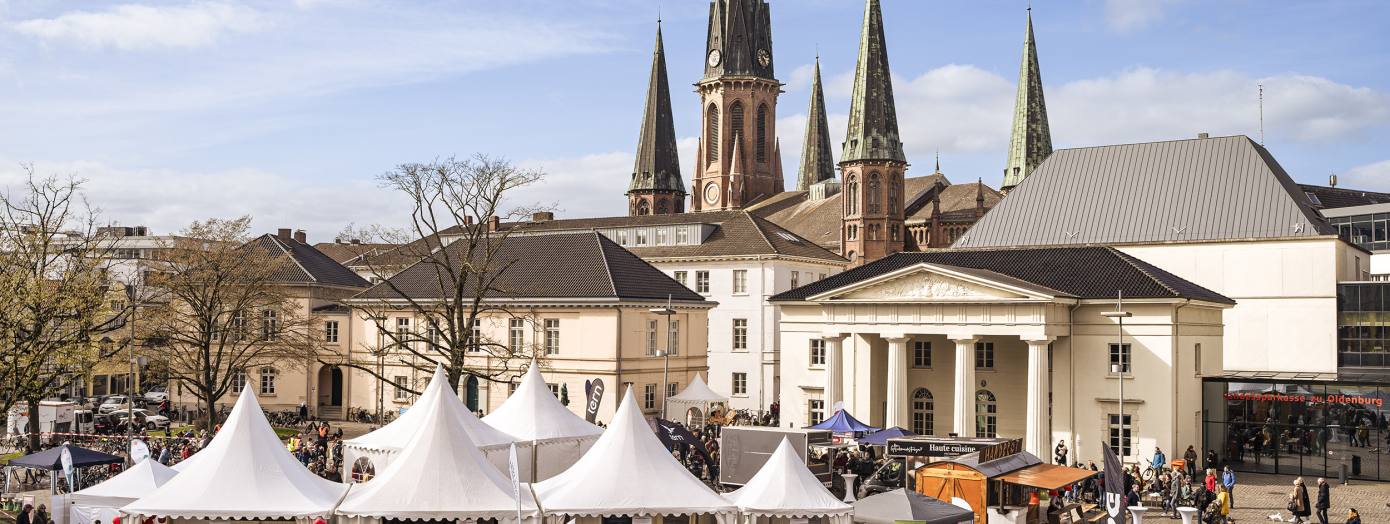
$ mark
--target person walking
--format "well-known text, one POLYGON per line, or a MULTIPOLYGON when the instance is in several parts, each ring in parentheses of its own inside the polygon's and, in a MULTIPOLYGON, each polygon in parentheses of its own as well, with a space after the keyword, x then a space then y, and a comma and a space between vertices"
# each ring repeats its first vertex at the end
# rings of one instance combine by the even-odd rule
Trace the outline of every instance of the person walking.
POLYGON ((1293 521, 1298 523, 1307 522, 1307 517, 1311 516, 1311 510, 1307 490, 1303 479, 1300 476, 1293 481, 1294 489, 1290 495, 1290 499, 1288 505, 1288 509, 1293 517, 1293 521))
POLYGON ((31 521, 32 524, 50 524, 51 522, 49 514, 46 505, 40 504, 35 511, 31 521))
POLYGON ((1223 469, 1221 483, 1228 494, 1229 504, 1231 508, 1235 508, 1235 503, 1233 490, 1236 483, 1236 476, 1228 464, 1223 469))
POLYGON ((1350 508, 1348 511, 1347 518, 1344 524, 1363 524, 1359 514, 1355 508, 1350 508))
POLYGON ((33 505, 25 504, 18 515, 16 517, 16 524, 32 524, 33 505))
POLYGON ((1198 455, 1194 447, 1190 445, 1184 453, 1183 457, 1185 462, 1186 473, 1189 478, 1196 478, 1196 466, 1198 458, 1198 455))
POLYGON ((1230 512, 1230 494, 1223 487, 1217 495, 1213 503, 1213 507, 1211 511, 1214 516, 1212 522, 1223 524, 1227 522, 1230 512))
POLYGON ((1328 524, 1328 518, 1327 512, 1330 507, 1330 487, 1324 478, 1319 478, 1317 482, 1318 489, 1315 504, 1316 514, 1320 524, 1328 524))
POLYGON ((1159 447, 1155 447, 1154 454, 1151 465, 1154 470, 1155 477, 1162 472, 1166 464, 1166 456, 1159 447))
POLYGON ((1068 449, 1065 444, 1065 440, 1059 440, 1054 450, 1055 464, 1065 466, 1067 462, 1068 449))

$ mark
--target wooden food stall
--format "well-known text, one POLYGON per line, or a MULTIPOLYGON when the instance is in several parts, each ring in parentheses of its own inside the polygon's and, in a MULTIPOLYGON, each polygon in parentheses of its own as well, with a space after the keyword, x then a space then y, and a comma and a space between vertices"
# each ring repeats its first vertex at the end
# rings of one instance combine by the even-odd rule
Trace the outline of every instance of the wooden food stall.
POLYGON ((976 524, 1004 522, 1046 522, 1045 516, 1030 511, 1030 499, 1034 492, 1056 490, 1081 481, 1097 473, 1089 470, 1044 464, 1036 455, 1022 451, 1022 440, 1011 440, 965 455, 942 459, 923 466, 913 473, 916 491, 946 502, 964 502, 974 512, 976 524))

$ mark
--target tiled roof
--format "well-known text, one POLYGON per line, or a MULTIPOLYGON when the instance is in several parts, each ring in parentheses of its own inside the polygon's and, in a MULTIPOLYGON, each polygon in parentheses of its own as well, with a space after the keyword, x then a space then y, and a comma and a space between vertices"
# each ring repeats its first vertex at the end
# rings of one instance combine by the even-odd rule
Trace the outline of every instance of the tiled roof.
MULTIPOLYGON (((842 223, 842 192, 818 201, 809 200, 807 191, 786 191, 772 196, 747 208, 748 212, 768 220, 830 251, 838 252, 840 248, 840 234, 842 223)), ((934 187, 938 182, 949 186, 950 182, 940 172, 929 175, 905 178, 905 202, 912 202, 934 187)))
POLYGON ((365 254, 376 252, 384 252, 395 248, 396 244, 374 243, 321 242, 312 246, 341 264, 350 265, 352 260, 365 254))
POLYGON ((254 250, 254 256, 265 256, 268 260, 287 255, 291 263, 283 264, 276 269, 276 281, 285 284, 311 284, 367 288, 371 284, 315 247, 297 241, 270 234, 265 234, 248 242, 242 249, 254 250))
MULTIPOLYGON (((679 302, 708 304, 704 298, 603 236, 593 232, 540 235, 513 235, 505 238, 494 256, 494 267, 505 267, 486 297, 496 299, 602 299, 666 300, 668 296, 679 302)), ((355 297, 359 299, 391 299, 405 296, 414 299, 441 298, 446 291, 440 283, 449 281, 446 275, 442 280, 438 272, 446 269, 432 262, 421 261, 355 297)), ((454 242, 444 249, 450 260, 461 261, 465 256, 466 242, 454 242)))
POLYGON ((1120 290, 1126 298, 1186 298, 1233 305, 1233 300, 1183 279, 1113 248, 1102 246, 1081 247, 1006 248, 996 249, 958 249, 894 254, 874 262, 774 296, 773 301, 796 301, 851 285, 920 263, 928 263, 972 270, 987 270, 1081 299, 1113 299, 1120 290))
POLYGON ((1358 190, 1346 188, 1322 186, 1307 184, 1297 184, 1306 195, 1316 209, 1328 209, 1385 203, 1390 202, 1390 193, 1384 193, 1358 190))
POLYGON ((1003 200, 955 242, 954 247, 991 247, 1172 242, 1335 235, 1335 230, 1317 213, 1301 190, 1266 150, 1245 136, 1223 137, 1057 150, 1003 200))
MULTIPOLYGON (((984 210, 988 211, 1000 202, 1003 198, 1002 194, 985 184, 977 182, 973 183, 952 184, 944 186, 941 192, 941 210, 943 218, 956 219, 974 218, 977 196, 982 190, 984 199, 984 210)), ((908 223, 917 223, 930 221, 933 208, 930 195, 924 195, 925 204, 912 209, 913 213, 905 218, 908 223)))

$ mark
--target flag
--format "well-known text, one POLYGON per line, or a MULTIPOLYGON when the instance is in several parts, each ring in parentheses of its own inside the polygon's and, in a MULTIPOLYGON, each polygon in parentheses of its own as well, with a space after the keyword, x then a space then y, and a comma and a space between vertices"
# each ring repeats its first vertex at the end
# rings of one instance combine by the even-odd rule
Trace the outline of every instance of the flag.
POLYGON ((586 392, 586 409, 585 418, 588 423, 595 423, 597 414, 604 392, 604 386, 603 382, 600 378, 596 378, 587 383, 586 392))
POLYGON ((657 436, 669 451, 676 445, 691 446, 700 454, 707 464, 712 463, 711 458, 701 441, 686 428, 682 425, 666 420, 658 418, 656 420, 658 429, 657 436))
POLYGON ((1108 516, 1108 524, 1123 524, 1125 520, 1124 513, 1126 509, 1125 500, 1127 495, 1124 490, 1124 481, 1125 473, 1121 462, 1110 446, 1102 444, 1104 457, 1104 503, 1108 516))
POLYGON ((508 472, 512 482, 513 494, 517 502, 517 523, 521 524, 522 520, 522 509, 521 492, 516 443, 510 444, 509 457, 508 472))

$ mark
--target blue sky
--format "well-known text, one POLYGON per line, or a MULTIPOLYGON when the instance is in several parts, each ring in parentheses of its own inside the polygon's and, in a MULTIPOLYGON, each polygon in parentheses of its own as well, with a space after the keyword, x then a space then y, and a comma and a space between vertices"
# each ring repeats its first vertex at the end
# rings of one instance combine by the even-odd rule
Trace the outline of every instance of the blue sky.
MULTIPOLYGON (((554 204, 562 217, 622 214, 650 61, 656 16, 662 14, 684 175, 689 179, 699 101, 689 87, 701 75, 707 0, 590 0, 416 1, 331 0, 74 2, 54 0, 0 0, 0 165, 0 184, 13 184, 22 163, 34 163, 40 172, 81 176, 106 221, 177 231, 194 219, 251 214, 259 231, 305 227, 313 240, 328 240, 347 225, 401 224, 407 213, 396 196, 376 187, 375 177, 398 163, 485 152, 548 171, 548 181, 516 195, 517 204, 554 204)), ((1390 191, 1390 37, 1381 26, 1390 16, 1390 3, 1367 1, 1036 0, 1034 20, 1055 148, 1190 137, 1199 132, 1258 135, 1257 85, 1265 84, 1265 143, 1298 180, 1321 183, 1334 171, 1345 185, 1390 191)), ((900 120, 913 176, 928 174, 936 150, 950 179, 1000 182, 1023 35, 1024 1, 882 0, 900 120)), ((788 180, 798 166, 812 61, 820 51, 834 142, 841 138, 863 5, 862 0, 773 0, 776 73, 786 86, 778 107, 778 125, 788 180)))

